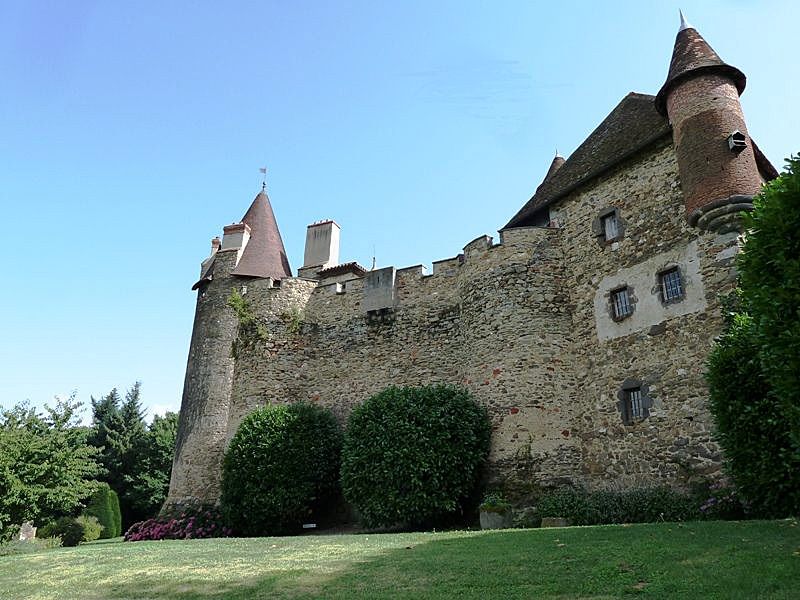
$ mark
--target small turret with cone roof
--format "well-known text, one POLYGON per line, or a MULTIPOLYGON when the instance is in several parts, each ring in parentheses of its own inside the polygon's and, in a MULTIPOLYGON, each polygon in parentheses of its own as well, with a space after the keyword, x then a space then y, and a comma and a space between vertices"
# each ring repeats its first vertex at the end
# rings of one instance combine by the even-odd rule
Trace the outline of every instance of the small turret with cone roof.
POLYGON ((270 277, 277 280, 291 277, 291 271, 283 242, 266 189, 262 185, 262 189, 257 195, 241 221, 250 227, 250 238, 233 273, 235 275, 266 278, 270 277))
POLYGON ((565 162, 565 158, 556 150, 555 156, 552 160, 547 172, 544 178, 537 188, 537 191, 562 167, 565 162))
POLYGON ((667 116, 672 126, 681 184, 689 223, 704 229, 719 231, 737 229, 739 225, 736 213, 752 208, 752 196, 760 190, 761 180, 739 100, 739 96, 745 88, 747 78, 739 69, 724 62, 681 12, 679 27, 666 80, 655 98, 655 106, 661 114, 667 116))

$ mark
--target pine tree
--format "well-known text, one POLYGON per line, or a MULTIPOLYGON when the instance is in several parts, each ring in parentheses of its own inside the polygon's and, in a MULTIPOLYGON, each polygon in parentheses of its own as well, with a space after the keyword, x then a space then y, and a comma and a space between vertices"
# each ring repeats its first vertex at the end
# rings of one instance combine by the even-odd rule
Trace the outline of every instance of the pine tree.
POLYGON ((124 528, 141 516, 135 509, 130 482, 137 469, 137 446, 146 435, 146 429, 140 397, 141 383, 137 381, 126 394, 122 402, 116 387, 98 401, 92 398, 93 418, 92 433, 89 440, 91 444, 101 449, 101 462, 106 471, 104 479, 119 496, 124 528))

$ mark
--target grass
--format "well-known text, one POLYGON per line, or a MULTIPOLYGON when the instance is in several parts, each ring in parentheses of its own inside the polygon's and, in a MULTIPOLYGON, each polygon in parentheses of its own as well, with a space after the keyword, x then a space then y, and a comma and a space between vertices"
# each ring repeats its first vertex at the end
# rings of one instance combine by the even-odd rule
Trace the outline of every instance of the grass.
POLYGON ((5 599, 148 599, 355 598, 615 598, 634 595, 650 598, 800 598, 800 528, 795 520, 777 521, 664 523, 658 524, 480 532, 413 533, 116 543, 97 543, 30 554, 0 557, 0 598, 5 599))

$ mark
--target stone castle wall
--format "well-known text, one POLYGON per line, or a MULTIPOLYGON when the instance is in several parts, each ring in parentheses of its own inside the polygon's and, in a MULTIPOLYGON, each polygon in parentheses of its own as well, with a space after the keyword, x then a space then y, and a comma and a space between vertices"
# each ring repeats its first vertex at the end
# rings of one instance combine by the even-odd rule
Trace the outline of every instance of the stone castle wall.
POLYGON ((489 410, 494 430, 491 459, 497 470, 513 471, 522 456, 532 454, 549 477, 568 477, 579 468, 580 449, 571 433, 577 414, 569 408, 567 392, 575 386, 568 365, 570 319, 562 286, 560 230, 530 228, 503 232, 502 244, 494 245, 482 237, 466 247, 463 257, 437 263, 434 275, 424 276, 421 267, 397 270, 395 309, 370 315, 362 309, 364 279, 347 281, 344 293, 336 293, 337 285, 313 287, 315 283, 297 279, 283 280, 279 289, 267 288, 255 281, 247 284, 247 297, 258 315, 266 321, 271 339, 255 345, 237 361, 231 405, 230 436, 246 413, 263 404, 308 400, 330 407, 342 422, 353 407, 389 385, 421 385, 441 382, 465 386, 489 410), (285 297, 307 296, 298 330, 285 297))
POLYGON ((570 292, 574 368, 577 382, 572 401, 578 404, 582 472, 590 485, 683 484, 696 474, 712 475, 719 470, 719 448, 711 439, 711 417, 706 407, 707 391, 703 377, 705 362, 713 340, 722 330, 719 296, 730 291, 735 283, 734 257, 739 244, 736 234, 706 234, 687 226, 675 152, 668 138, 616 167, 614 171, 560 201, 553 209, 563 226, 565 283, 570 292), (622 389, 627 381, 641 382, 651 404, 648 418, 630 425, 623 424, 620 403, 622 389), (661 302, 658 272, 675 265, 680 269, 686 292, 683 301, 665 305, 661 302), (625 227, 621 240, 605 243, 591 227, 601 210, 614 206, 625 227), (636 303, 632 317, 616 323, 610 316, 609 291, 624 285, 632 286, 636 303))
MULTIPOLYGON (((265 325, 266 339, 237 339, 228 400, 215 412, 204 408, 211 420, 200 427, 213 430, 213 442, 191 449, 212 472, 186 471, 176 477, 189 490, 195 477, 210 491, 220 456, 218 416, 227 413, 227 440, 247 413, 264 404, 306 400, 330 407, 342 423, 354 406, 389 385, 418 385, 443 382, 466 386, 489 411, 492 422, 491 476, 522 495, 526 487, 570 481, 596 487, 636 484, 684 485, 695 474, 713 475, 719 469, 719 450, 711 439, 703 371, 711 341, 722 328, 718 295, 730 290, 734 282, 733 261, 738 241, 735 235, 716 236, 687 227, 674 148, 667 137, 552 205, 551 217, 558 227, 502 230, 499 245, 482 236, 466 246, 462 255, 434 263, 434 274, 424 275, 421 266, 396 270, 392 309, 374 310, 368 277, 329 284, 296 277, 273 283, 271 279, 215 278, 205 291, 226 324, 233 313, 223 302, 235 286, 265 325), (619 403, 624 386, 640 383, 650 406, 648 418, 625 425, 619 403), (687 291, 683 301, 665 305, 659 301, 658 271, 677 265, 687 291), (636 309, 630 318, 617 322, 610 317, 608 293, 623 284, 635 290, 636 309), (615 208, 625 230, 622 238, 609 244, 598 233, 598 216, 615 208)), ((232 345, 218 335, 211 360, 218 360, 232 345)), ((225 374, 218 376, 219 394, 228 381, 225 374)))

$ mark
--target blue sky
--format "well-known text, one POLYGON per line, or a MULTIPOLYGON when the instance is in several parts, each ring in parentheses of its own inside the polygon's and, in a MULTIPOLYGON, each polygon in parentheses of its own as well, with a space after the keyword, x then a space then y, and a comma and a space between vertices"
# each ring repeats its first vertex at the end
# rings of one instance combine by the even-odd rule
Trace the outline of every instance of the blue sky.
POLYGON ((370 264, 374 246, 379 266, 407 266, 453 256, 475 236, 495 233, 528 199, 543 176, 556 149, 568 156, 628 91, 656 93, 664 79, 678 25, 678 6, 721 56, 749 76, 742 102, 751 134, 778 169, 787 155, 800 151, 800 89, 796 81, 796 32, 800 18, 799 3, 746 1, 526 2, 423 1, 385 2, 57 2, 0 0, 0 222, 6 242, 0 310, 3 338, 0 348, 0 405, 7 407, 27 398, 37 406, 75 390, 82 401, 141 379, 143 398, 151 413, 179 407, 195 299, 190 289, 212 238, 224 225, 239 220, 260 187, 259 167, 267 165, 269 191, 293 270, 301 265, 306 224, 332 217, 342 226, 342 259, 370 264))

